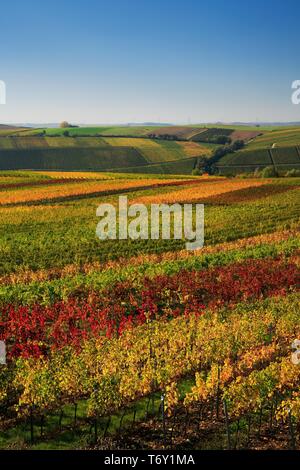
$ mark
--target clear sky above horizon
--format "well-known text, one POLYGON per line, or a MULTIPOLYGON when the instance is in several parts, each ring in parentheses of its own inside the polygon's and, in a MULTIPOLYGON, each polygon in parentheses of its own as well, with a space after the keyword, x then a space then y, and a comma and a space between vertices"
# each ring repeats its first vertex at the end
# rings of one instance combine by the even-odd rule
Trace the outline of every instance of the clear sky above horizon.
POLYGON ((294 80, 300 80, 300 58, 299 34, 300 2, 295 0, 216 0, 211 2, 196 0, 116 0, 112 2, 100 0, 68 0, 43 3, 33 0, 21 1, 1 2, 0 53, 0 80, 5 81, 7 89, 7 104, 0 106, 0 122, 58 122, 66 120, 76 123, 110 123, 155 121, 184 123, 224 121, 300 121, 300 106, 291 103, 291 85, 294 80))

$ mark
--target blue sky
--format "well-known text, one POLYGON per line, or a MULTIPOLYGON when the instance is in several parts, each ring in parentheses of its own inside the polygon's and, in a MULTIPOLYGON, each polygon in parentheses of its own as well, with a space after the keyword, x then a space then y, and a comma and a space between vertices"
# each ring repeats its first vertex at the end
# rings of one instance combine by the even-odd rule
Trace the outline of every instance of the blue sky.
POLYGON ((153 121, 185 123, 223 121, 285 121, 300 120, 300 107, 291 103, 291 83, 300 77, 299 30, 300 2, 293 0, 216 0, 212 1, 180 0, 123 0, 105 1, 83 0, 41 2, 32 0, 1 3, 0 44, 0 79, 7 83, 7 105, 0 105, 0 122, 57 122, 64 120, 81 123, 111 123, 153 121))

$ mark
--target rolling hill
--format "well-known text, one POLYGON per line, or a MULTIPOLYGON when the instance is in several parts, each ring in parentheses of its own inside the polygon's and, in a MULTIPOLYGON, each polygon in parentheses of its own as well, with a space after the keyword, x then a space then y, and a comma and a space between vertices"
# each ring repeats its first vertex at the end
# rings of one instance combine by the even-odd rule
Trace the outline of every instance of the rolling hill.
POLYGON ((0 169, 5 170, 17 169, 22 170, 78 170, 113 171, 139 173, 188 174, 199 164, 205 164, 221 144, 218 138, 229 138, 232 142, 243 139, 246 145, 243 150, 225 155, 221 158, 213 159, 212 164, 222 174, 235 174, 249 172, 269 166, 273 166, 281 173, 291 168, 299 169, 300 159, 299 153, 300 137, 300 127, 261 128, 246 126, 207 125, 181 126, 111 126, 34 129, 10 127, 2 125, 0 129, 0 169))
POLYGON ((249 149, 267 148, 271 148, 275 143, 275 146, 284 147, 289 146, 300 145, 300 127, 293 127, 289 128, 283 127, 284 128, 279 128, 275 130, 265 132, 260 136, 259 136, 250 143, 249 144, 249 149))
MULTIPOLYGON (((73 137, 45 135, 41 136, 36 134, 17 135, 0 137, 0 169, 4 170, 19 169, 28 169, 75 170, 96 170, 106 171, 118 169, 136 172, 141 166, 158 165, 170 162, 172 169, 184 170, 184 164, 176 165, 175 161, 188 160, 186 173, 191 171, 190 166, 191 158, 209 156, 216 146, 208 144, 201 144, 189 141, 175 141, 155 140, 148 138, 134 137, 97 137, 95 133, 94 137, 85 137, 78 135, 73 137)), ((164 166, 162 173, 165 173, 168 166, 164 166)), ((150 171, 145 168, 146 173, 150 171)))
POLYGON ((282 174, 289 170, 294 168, 300 170, 300 146, 292 146, 290 147, 285 147, 269 149, 262 149, 246 150, 228 154, 221 158, 215 165, 215 166, 220 174, 233 174, 254 172, 257 169, 262 169, 268 166, 272 166, 280 174, 282 174))

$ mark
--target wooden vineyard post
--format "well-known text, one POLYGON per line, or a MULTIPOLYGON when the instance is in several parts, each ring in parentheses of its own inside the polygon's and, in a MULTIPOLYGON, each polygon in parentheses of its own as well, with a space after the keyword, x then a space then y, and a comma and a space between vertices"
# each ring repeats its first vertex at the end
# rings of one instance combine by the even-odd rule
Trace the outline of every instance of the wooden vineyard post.
POLYGON ((173 443, 173 435, 176 422, 176 416, 177 412, 176 409, 174 410, 173 421, 171 430, 170 443, 172 449, 173 443))
POLYGON ((94 443, 97 444, 98 438, 98 427, 97 418, 95 418, 94 421, 94 443))
POLYGON ((45 417, 43 414, 41 417, 40 430, 40 434, 41 438, 43 436, 43 432, 44 422, 45 417))
POLYGON ((219 411, 220 393, 220 365, 218 362, 218 380, 217 385, 216 402, 216 417, 218 421, 219 419, 219 411))
POLYGON ((74 403, 74 426, 76 426, 77 418, 77 403, 74 403))
POLYGON ((62 423, 63 415, 64 411, 63 413, 63 409, 61 409, 59 417, 59 428, 60 432, 62 428, 62 423))
POLYGON ((230 435, 229 422, 228 413, 227 404, 226 400, 223 400, 223 404, 225 419, 227 435, 228 449, 229 450, 231 450, 231 440, 230 435))
POLYGON ((247 421, 248 426, 247 433, 247 449, 249 446, 250 440, 251 424, 251 415, 249 415, 247 421))
POLYGON ((189 410, 187 406, 186 409, 186 416, 185 420, 184 433, 183 432, 184 436, 186 436, 189 423, 190 419, 189 414, 189 410))
POLYGON ((106 425, 105 430, 103 436, 103 438, 107 438, 106 437, 111 421, 111 415, 110 415, 106 425))
POLYGON ((291 446, 291 450, 295 450, 296 449, 296 445, 294 432, 294 428, 292 418, 291 411, 289 410, 288 416, 289 428, 290 440, 291 446))
POLYGON ((132 424, 132 428, 134 426, 136 417, 136 413, 137 409, 136 411, 136 405, 134 405, 133 417, 132 424))
POLYGON ((166 430, 165 413, 165 396, 163 393, 161 396, 161 412, 162 416, 163 430, 163 441, 165 447, 166 445, 166 430))
POLYGON ((126 411, 126 410, 125 408, 121 416, 119 426, 119 431, 118 429, 119 434, 120 434, 123 421, 126 411))
POLYGON ((33 419, 33 411, 31 406, 30 411, 30 440, 32 445, 34 441, 34 436, 33 419))
POLYGON ((263 409, 261 404, 259 414, 259 424, 258 431, 257 435, 259 439, 260 437, 261 431, 262 419, 263 409))
POLYGON ((203 405, 201 402, 199 405, 199 410, 198 425, 198 431, 200 431, 201 424, 203 412, 203 405))
POLYGON ((239 437, 240 427, 240 419, 238 419, 237 424, 236 432, 235 435, 235 439, 234 448, 236 451, 238 444, 239 437))
POLYGON ((149 407, 151 399, 151 395, 148 399, 146 409, 145 418, 148 418, 149 414, 149 407))

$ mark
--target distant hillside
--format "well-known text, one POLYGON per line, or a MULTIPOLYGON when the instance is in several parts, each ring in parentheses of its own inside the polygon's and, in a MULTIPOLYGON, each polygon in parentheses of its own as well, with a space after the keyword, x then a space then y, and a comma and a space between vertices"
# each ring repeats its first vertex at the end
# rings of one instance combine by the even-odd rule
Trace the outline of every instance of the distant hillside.
POLYGON ((14 126, 15 125, 0 124, 0 136, 4 136, 14 134, 21 132, 23 132, 27 130, 28 129, 24 127, 14 126))
POLYGON ((12 169, 49 170, 63 170, 68 171, 77 170, 89 170, 102 171, 117 168, 125 168, 133 166, 140 166, 148 164, 147 160, 137 151, 133 148, 115 147, 105 146, 107 147, 89 148, 41 148, 16 150, 14 149, 0 151, 0 170, 12 169))
MULTIPOLYGON (((160 164, 170 162, 170 167, 166 166, 162 167, 162 173, 166 173, 168 168, 174 172, 190 173, 192 171, 191 164, 191 158, 204 157, 209 156, 215 147, 214 145, 185 141, 168 141, 137 137, 87 137, 77 136, 71 137, 46 135, 42 137, 37 135, 20 135, 0 137, 0 169, 5 170, 17 169, 46 170, 95 170, 102 171, 118 169, 123 171, 136 172, 138 168, 155 164, 159 165, 153 172, 157 172, 160 164), (178 161, 184 161, 181 165, 174 163, 178 161)), ((147 167, 144 172, 148 172, 147 167)))
POLYGON ((291 169, 300 169, 300 147, 296 146, 292 147, 285 147, 269 149, 264 149, 246 150, 228 154, 223 157, 214 165, 220 174, 234 174, 254 172, 257 169, 261 169, 272 165, 280 175, 291 169))
POLYGON ((159 127, 147 125, 148 126, 117 126, 87 127, 53 128, 39 129, 29 129, 21 135, 54 136, 66 135, 73 136, 83 136, 90 137, 94 136, 103 137, 137 137, 150 138, 162 140, 188 140, 207 143, 216 143, 217 139, 223 136, 235 140, 242 138, 247 141, 261 134, 261 130, 223 127, 175 126, 164 125, 159 127))
POLYGON ((16 125, 4 124, 0 124, 0 129, 5 130, 16 130, 16 131, 20 129, 24 129, 28 128, 26 126, 16 125))
POLYGON ((237 126, 235 125, 242 126, 247 126, 266 127, 287 127, 300 126, 300 121, 292 122, 281 122, 276 121, 274 122, 233 122, 232 125, 237 126))
POLYGON ((284 128, 280 128, 269 132, 265 132, 254 140, 249 144, 249 149, 270 148, 275 145, 280 147, 289 146, 300 145, 300 127, 293 127, 289 128, 285 127, 284 128))
POLYGON ((177 126, 161 125, 157 127, 149 125, 54 128, 37 129, 21 128, 0 124, 0 169, 96 170, 107 171, 189 174, 198 164, 208 170, 213 166, 222 174, 235 174, 243 172, 251 172, 258 168, 272 165, 282 172, 288 169, 299 167, 300 127, 281 127, 273 129, 218 124, 218 128, 212 125, 198 126, 177 126), (228 146, 240 140, 245 141, 245 150, 229 153, 221 158, 213 152, 218 148, 223 147, 230 150, 228 146))
POLYGON ((23 135, 39 135, 58 136, 63 135, 67 133, 71 136, 114 136, 123 136, 134 137, 147 136, 147 134, 157 128, 150 126, 91 126, 89 127, 81 127, 59 128, 40 128, 30 129, 23 135))

